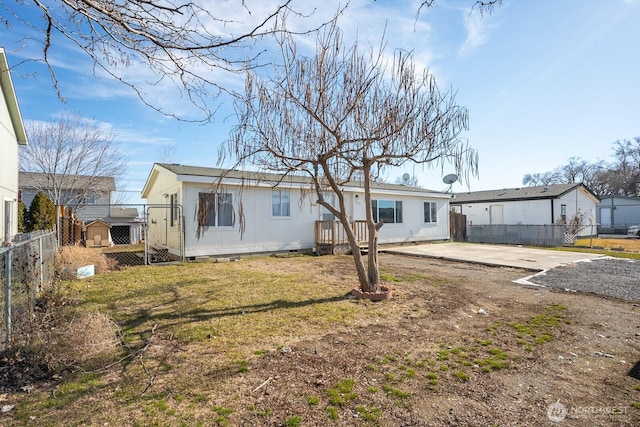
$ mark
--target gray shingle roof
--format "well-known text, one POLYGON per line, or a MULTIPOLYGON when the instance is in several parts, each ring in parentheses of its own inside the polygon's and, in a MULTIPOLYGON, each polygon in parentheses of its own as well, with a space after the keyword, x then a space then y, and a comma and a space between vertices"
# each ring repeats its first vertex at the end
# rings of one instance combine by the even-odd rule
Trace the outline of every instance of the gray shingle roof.
MULTIPOLYGON (((81 189, 89 186, 92 190, 100 192, 115 191, 115 181, 114 177, 94 176, 95 177, 80 175, 68 175, 63 177, 59 175, 55 178, 62 183, 61 189, 63 190, 71 188, 76 189, 81 189)), ((37 189, 50 187, 48 174, 35 172, 31 172, 19 171, 19 188, 32 188, 37 189)))
MULTIPOLYGON (((156 163, 156 165, 160 166, 178 175, 194 176, 218 178, 223 175, 227 178, 252 180, 277 183, 282 182, 304 184, 311 184, 310 178, 305 175, 288 174, 286 177, 282 174, 251 171, 227 170, 227 169, 176 164, 156 163)), ((441 193, 443 192, 414 187, 410 187, 398 184, 380 183, 373 183, 371 188, 402 191, 409 191, 429 193, 441 193)), ((347 185, 353 187, 362 187, 361 182, 353 181, 347 185)))
POLYGON ((571 191, 577 187, 583 187, 592 194, 588 189, 581 184, 553 184, 542 186, 511 188, 463 193, 456 193, 454 198, 451 202, 452 205, 463 203, 482 202, 509 201, 524 200, 547 199, 552 199, 557 198, 571 191))

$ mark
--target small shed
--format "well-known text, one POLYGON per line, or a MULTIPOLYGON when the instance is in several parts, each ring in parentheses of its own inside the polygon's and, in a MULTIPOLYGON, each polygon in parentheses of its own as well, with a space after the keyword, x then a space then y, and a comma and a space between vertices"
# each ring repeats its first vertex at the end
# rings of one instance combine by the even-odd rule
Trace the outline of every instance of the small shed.
POLYGON ((631 225, 635 225, 640 224, 640 197, 620 196, 608 196, 602 198, 597 206, 597 214, 598 232, 602 234, 626 234, 627 228, 631 225))
POLYGON ((110 230, 112 226, 100 220, 96 220, 89 223, 85 227, 85 239, 86 247, 106 247, 111 246, 112 242, 110 230))

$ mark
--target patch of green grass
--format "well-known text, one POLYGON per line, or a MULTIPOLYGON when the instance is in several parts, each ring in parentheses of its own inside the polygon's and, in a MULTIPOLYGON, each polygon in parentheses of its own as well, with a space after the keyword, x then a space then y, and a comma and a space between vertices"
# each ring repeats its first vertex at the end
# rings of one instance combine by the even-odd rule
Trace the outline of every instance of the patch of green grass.
POLYGON ((357 412, 363 420, 367 421, 378 422, 382 413, 380 408, 376 407, 370 408, 363 406, 359 406, 355 408, 357 412))
POLYGON ((633 407, 636 409, 640 409, 640 402, 633 402, 632 404, 632 408, 633 407))
POLYGON ((437 360, 440 361, 444 361, 449 360, 449 354, 448 350, 439 350, 437 353, 437 360))
POLYGON ((383 385, 383 391, 385 391, 388 396, 400 399, 405 399, 411 396, 411 392, 398 389, 388 385, 383 385))
POLYGON ((319 401, 319 398, 316 396, 307 396, 306 399, 308 405, 313 406, 318 405, 319 401))
POLYGON ((245 360, 238 360, 235 362, 236 366, 236 371, 239 373, 245 373, 249 371, 248 362, 245 360))
POLYGON ((212 410, 217 413, 214 418, 214 422, 218 425, 223 426, 228 426, 229 424, 227 417, 234 412, 234 409, 221 406, 213 406, 212 410))
POLYGON ((61 409, 73 402, 80 397, 91 393, 106 386, 106 384, 97 373, 86 373, 74 379, 63 383, 58 386, 47 400, 42 404, 47 408, 56 408, 61 409))
POLYGON ((327 412, 329 419, 333 420, 337 420, 339 419, 339 415, 338 410, 336 407, 330 406, 328 407, 327 408, 327 412))
POLYGON ((391 355, 387 355, 379 362, 382 364, 387 364, 391 362, 395 362, 397 359, 395 356, 391 355))
POLYGON ((381 273, 380 275, 380 279, 385 282, 400 282, 403 280, 399 278, 392 275, 388 273, 381 273))
POLYGON ((469 379, 470 378, 468 374, 464 372, 460 371, 456 371, 454 374, 457 379, 463 382, 467 382, 469 379))
POLYGON ((481 339, 477 339, 476 342, 481 345, 483 346, 487 346, 492 345, 492 341, 491 340, 481 339))
POLYGON ((350 379, 346 379, 337 383, 334 387, 328 389, 327 394, 329 398, 329 402, 334 406, 342 406, 348 402, 357 398, 357 394, 353 393, 353 386, 355 385, 355 381, 350 379))
POLYGON ((286 427, 296 427, 300 426, 302 422, 302 418, 300 416, 294 415, 289 417, 285 420, 284 425, 286 427))
POLYGON ((371 394, 375 394, 379 391, 378 390, 376 387, 370 386, 367 389, 367 391, 371 394))

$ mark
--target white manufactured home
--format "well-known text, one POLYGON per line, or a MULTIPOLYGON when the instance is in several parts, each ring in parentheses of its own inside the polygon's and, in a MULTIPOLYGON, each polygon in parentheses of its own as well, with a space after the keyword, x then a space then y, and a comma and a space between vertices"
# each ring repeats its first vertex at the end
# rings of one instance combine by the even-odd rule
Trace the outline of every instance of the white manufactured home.
POLYGON ((3 153, 0 157, 0 244, 9 244, 18 231, 18 200, 19 196, 18 175, 18 161, 19 145, 27 145, 27 137, 11 77, 11 73, 8 64, 4 49, 0 47, 0 153, 3 153))
MULTIPOLYGON (((142 190, 142 196, 147 202, 148 244, 168 248, 170 253, 191 259, 195 257, 318 249, 318 245, 340 241, 338 228, 331 214, 317 203, 308 178, 303 176, 270 174, 174 164, 155 163, 142 190)), ((385 223, 380 231, 379 244, 442 240, 449 239, 449 206, 450 194, 399 185, 374 184, 372 193, 374 216, 385 223)), ((356 228, 362 231, 367 208, 362 183, 354 182, 343 186, 347 211, 356 228)), ((332 195, 325 195, 325 199, 332 200, 332 195)))
POLYGON ((464 193, 457 193, 451 203, 451 210, 466 215, 468 225, 550 225, 570 221, 578 212, 584 216, 583 227, 577 235, 588 235, 596 232, 596 205, 599 200, 588 188, 581 184, 555 184, 551 185, 515 188, 464 193))

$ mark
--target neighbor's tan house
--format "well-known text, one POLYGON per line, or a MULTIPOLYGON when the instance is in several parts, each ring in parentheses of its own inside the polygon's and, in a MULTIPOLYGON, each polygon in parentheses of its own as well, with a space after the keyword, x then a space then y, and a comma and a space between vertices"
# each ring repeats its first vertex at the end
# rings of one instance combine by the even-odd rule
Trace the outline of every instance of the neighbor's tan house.
POLYGON ((18 159, 19 145, 27 145, 27 136, 11 77, 7 59, 4 49, 0 47, 0 86, 2 97, 0 104, 0 210, 0 244, 7 245, 18 232, 18 196, 19 192, 18 177, 19 163, 18 159))

